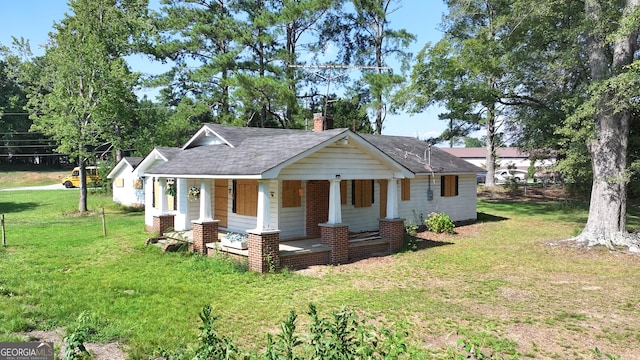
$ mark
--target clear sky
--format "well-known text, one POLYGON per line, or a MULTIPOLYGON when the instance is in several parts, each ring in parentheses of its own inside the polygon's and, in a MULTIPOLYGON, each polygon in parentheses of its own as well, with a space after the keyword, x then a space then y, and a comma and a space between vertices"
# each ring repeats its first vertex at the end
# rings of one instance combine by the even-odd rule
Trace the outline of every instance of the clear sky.
MULTIPOLYGON (((3 15, 3 19, 0 23, 0 44, 8 46, 12 43, 12 35, 18 38, 23 37, 30 41, 32 51, 36 54, 43 54, 42 45, 46 43, 48 34, 52 29, 53 23, 61 20, 68 11, 67 0, 0 0, 0 11, 3 15)), ((446 8, 442 0, 403 0, 400 4, 400 8, 390 16, 391 28, 396 29, 403 28, 417 36, 417 40, 409 50, 415 54, 428 42, 434 43, 440 39, 441 34, 437 29, 446 8)), ((413 115, 404 114, 387 116, 383 130, 383 134, 392 135, 399 135, 426 138, 439 135, 446 126, 445 122, 438 120, 437 115, 439 110, 432 108, 422 113, 413 115)), ((128 59, 133 70, 149 74, 157 74, 164 68, 160 65, 150 63, 145 57, 135 56, 128 59)), ((158 0, 151 0, 151 3, 158 3, 158 0)))

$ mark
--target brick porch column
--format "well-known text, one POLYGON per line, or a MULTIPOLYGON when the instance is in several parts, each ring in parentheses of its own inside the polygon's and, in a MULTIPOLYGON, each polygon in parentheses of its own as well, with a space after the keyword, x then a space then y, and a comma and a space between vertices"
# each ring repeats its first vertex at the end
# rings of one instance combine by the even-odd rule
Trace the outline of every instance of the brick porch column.
POLYGON ((164 214, 162 215, 153 216, 153 225, 151 229, 151 232, 155 233, 161 236, 169 229, 174 229, 174 214, 164 214))
POLYGON ((404 219, 400 218, 394 219, 379 219, 379 232, 381 237, 390 241, 389 248, 390 252, 394 253, 402 250, 405 229, 404 224, 404 219))
POLYGON ((193 239, 193 251, 202 254, 207 254, 207 248, 205 244, 218 241, 218 232, 219 220, 208 220, 204 221, 200 220, 192 221, 193 239))
POLYGON ((263 230, 253 229, 247 231, 248 235, 249 269, 249 270, 264 273, 269 272, 273 267, 276 271, 280 267, 279 248, 279 236, 280 230, 263 230))
POLYGON ((323 223, 319 224, 321 231, 321 242, 324 244, 329 246, 331 250, 330 255, 330 263, 335 264, 345 263, 348 261, 349 253, 348 237, 349 233, 347 224, 335 224, 323 223))

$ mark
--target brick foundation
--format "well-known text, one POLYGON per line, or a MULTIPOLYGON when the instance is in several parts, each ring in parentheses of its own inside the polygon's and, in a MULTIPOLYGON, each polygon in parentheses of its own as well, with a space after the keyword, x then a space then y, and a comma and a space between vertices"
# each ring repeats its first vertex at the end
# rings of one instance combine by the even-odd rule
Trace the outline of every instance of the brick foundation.
POLYGON ((381 237, 389 241, 389 251, 393 253, 401 250, 403 245, 404 235, 405 230, 404 223, 404 219, 379 219, 379 232, 381 237))
POLYGON ((272 267, 276 270, 280 268, 279 245, 279 230, 262 231, 250 230, 248 232, 249 270, 264 273, 269 272, 272 267))
POLYGON ((349 261, 364 259, 374 256, 384 256, 389 254, 389 243, 386 241, 380 241, 382 242, 371 243, 373 244, 363 243, 351 244, 349 247, 349 261))
POLYGON ((348 225, 342 224, 330 224, 325 223, 319 224, 321 231, 321 242, 330 247, 331 251, 329 260, 331 264, 339 264, 348 262, 349 256, 349 245, 348 241, 349 237, 348 225))
POLYGON ((207 254, 207 248, 205 244, 218 241, 218 230, 219 220, 211 220, 209 221, 192 221, 193 239, 193 251, 202 254, 207 254))
POLYGON ((147 227, 147 230, 153 233, 157 234, 161 236, 169 229, 174 229, 174 215, 170 214, 165 214, 163 215, 153 216, 153 224, 151 228, 147 227))
POLYGON ((291 269, 300 269, 315 265, 325 265, 329 263, 330 259, 330 251, 316 251, 311 253, 298 254, 283 256, 280 259, 281 267, 285 267, 291 269))

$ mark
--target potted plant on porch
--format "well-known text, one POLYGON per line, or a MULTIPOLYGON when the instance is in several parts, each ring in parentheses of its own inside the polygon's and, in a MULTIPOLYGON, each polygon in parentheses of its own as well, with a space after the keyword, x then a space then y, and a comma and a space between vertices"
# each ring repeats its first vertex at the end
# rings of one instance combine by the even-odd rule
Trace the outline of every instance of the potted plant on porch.
POLYGON ((221 240, 221 244, 226 247, 244 250, 248 249, 248 235, 244 234, 229 232, 221 240))

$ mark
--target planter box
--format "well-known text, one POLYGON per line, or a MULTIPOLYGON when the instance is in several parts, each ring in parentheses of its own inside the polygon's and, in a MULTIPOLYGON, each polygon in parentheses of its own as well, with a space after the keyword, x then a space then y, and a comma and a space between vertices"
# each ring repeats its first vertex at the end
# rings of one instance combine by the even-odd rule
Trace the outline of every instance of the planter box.
POLYGON ((225 237, 221 239, 221 245, 227 247, 241 250, 245 250, 248 249, 248 242, 232 241, 234 242, 230 241, 225 237))

